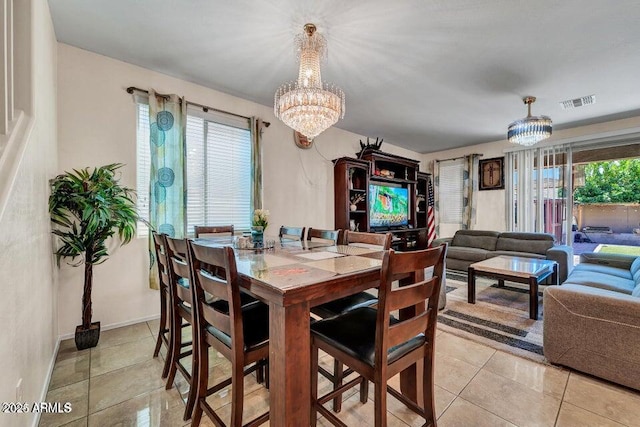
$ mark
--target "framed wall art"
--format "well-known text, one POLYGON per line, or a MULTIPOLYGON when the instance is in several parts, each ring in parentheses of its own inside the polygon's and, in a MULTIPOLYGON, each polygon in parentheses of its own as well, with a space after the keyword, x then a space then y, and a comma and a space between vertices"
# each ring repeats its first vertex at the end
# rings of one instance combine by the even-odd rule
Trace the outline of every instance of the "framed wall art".
POLYGON ((479 190, 490 190, 503 189, 505 188, 504 177, 504 157, 496 157, 498 158, 483 159, 479 160, 479 190))

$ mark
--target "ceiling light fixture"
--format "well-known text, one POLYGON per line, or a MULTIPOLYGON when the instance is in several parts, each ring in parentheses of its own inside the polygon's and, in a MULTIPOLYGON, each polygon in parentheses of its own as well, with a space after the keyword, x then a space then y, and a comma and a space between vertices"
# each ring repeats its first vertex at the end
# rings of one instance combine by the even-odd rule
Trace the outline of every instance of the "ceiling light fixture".
POLYGON ((275 93, 274 106, 274 114, 287 125, 311 140, 337 122, 340 118, 344 118, 345 106, 345 95, 341 89, 332 85, 323 85, 321 77, 320 61, 327 57, 327 48, 326 39, 316 32, 315 24, 305 24, 304 33, 297 36, 295 40, 297 55, 300 64, 297 82, 283 84, 275 93))
POLYGON ((535 102, 536 98, 532 96, 528 96, 523 98, 524 103, 528 106, 528 113, 527 117, 513 122, 508 126, 508 138, 509 142, 520 144, 526 146, 531 146, 541 141, 550 137, 552 133, 552 121, 550 117, 546 116, 531 116, 531 104, 535 102))

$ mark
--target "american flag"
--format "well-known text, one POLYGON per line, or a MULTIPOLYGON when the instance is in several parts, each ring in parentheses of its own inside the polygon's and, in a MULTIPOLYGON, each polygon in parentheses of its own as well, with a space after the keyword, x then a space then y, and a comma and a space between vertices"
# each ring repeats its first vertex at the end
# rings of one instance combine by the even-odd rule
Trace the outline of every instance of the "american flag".
POLYGON ((430 247, 433 241, 436 237, 435 226, 434 199, 434 190, 431 176, 429 176, 427 180, 427 223, 428 247, 430 247))

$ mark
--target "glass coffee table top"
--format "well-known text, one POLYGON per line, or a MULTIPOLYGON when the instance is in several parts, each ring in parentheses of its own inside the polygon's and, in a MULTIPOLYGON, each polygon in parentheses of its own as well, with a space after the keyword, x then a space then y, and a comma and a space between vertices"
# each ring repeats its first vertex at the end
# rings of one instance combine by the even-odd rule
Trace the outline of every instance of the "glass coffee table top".
POLYGON ((507 274, 519 277, 525 277, 536 276, 552 269, 556 261, 552 261, 541 259, 512 256, 498 256, 486 260, 475 263, 470 266, 479 272, 484 272, 502 274, 507 274))

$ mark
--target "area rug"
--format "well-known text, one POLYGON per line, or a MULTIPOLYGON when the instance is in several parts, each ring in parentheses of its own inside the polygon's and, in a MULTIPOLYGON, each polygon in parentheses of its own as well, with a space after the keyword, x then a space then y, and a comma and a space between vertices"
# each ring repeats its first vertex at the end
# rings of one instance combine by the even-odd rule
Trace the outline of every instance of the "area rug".
POLYGON ((468 304, 467 299, 467 277, 465 273, 447 272, 446 288, 447 294, 446 308, 439 313, 438 328, 449 333, 479 342, 494 348, 542 363, 546 363, 542 349, 543 313, 541 309, 540 321, 529 319, 529 303, 528 286, 518 283, 506 282, 504 287, 497 287, 497 280, 479 277, 476 280, 476 304, 468 304))

